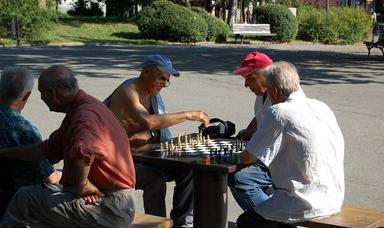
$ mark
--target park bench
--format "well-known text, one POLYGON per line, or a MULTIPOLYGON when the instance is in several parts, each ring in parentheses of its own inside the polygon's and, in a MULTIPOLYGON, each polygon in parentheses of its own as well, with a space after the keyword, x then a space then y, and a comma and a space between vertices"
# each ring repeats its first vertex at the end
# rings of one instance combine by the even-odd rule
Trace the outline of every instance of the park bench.
POLYGON ((302 227, 321 228, 339 228, 343 227, 360 228, 365 228, 384 227, 384 212, 379 211, 370 209, 365 209, 348 206, 343 206, 340 212, 334 215, 327 217, 315 219, 299 223, 297 225, 302 227))
POLYGON ((139 213, 136 212, 135 215, 133 223, 128 227, 131 228, 169 228, 173 226, 173 220, 168 218, 161 217, 147 214, 139 213))
POLYGON ((368 50, 368 56, 370 56, 370 53, 372 48, 376 48, 380 49, 384 56, 384 31, 382 30, 380 30, 378 37, 379 37, 377 41, 374 41, 374 35, 372 35, 372 41, 364 42, 368 50))
POLYGON ((233 24, 232 31, 233 29, 233 33, 235 36, 235 43, 240 36, 241 40, 241 45, 243 42, 243 38, 245 35, 262 36, 272 37, 277 35, 275 33, 271 33, 270 28, 270 24, 233 24))

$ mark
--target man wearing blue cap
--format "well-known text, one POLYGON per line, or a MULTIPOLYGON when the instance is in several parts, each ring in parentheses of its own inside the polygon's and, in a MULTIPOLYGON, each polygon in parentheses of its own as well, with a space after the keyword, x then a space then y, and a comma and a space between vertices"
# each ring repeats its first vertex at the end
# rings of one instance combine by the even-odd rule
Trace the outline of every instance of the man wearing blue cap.
MULTIPOLYGON (((116 115, 120 120, 128 135, 132 146, 138 145, 149 142, 163 142, 173 137, 168 127, 187 121, 199 121, 206 125, 209 124, 209 119, 206 113, 199 111, 188 111, 172 113, 166 113, 165 106, 163 101, 159 93, 163 88, 170 86, 170 75, 177 77, 181 74, 174 68, 169 58, 158 54, 148 56, 142 65, 142 72, 138 78, 130 78, 120 85, 104 102, 116 115)), ((191 227, 193 223, 192 211, 193 209, 193 190, 192 173, 190 169, 183 167, 158 165, 146 166, 136 163, 136 188, 145 190, 143 192, 145 213, 161 216, 166 216, 165 199, 167 181, 175 181, 176 185, 174 190, 173 203, 173 207, 170 216, 174 221, 175 227, 191 227)))

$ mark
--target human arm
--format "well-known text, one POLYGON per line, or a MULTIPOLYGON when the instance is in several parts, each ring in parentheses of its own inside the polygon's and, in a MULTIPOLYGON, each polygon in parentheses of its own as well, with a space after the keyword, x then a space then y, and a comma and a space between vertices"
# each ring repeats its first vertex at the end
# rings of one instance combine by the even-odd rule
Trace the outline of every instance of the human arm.
POLYGON ((38 143, 34 144, 25 146, 8 148, 0 150, 0 158, 8 158, 17 160, 32 161, 41 160, 46 159, 46 156, 43 151, 41 143, 38 143))
POLYGON ((255 116, 248 125, 247 128, 242 130, 238 133, 237 138, 240 138, 246 140, 250 140, 252 136, 257 129, 257 121, 255 116))
POLYGON ((184 112, 180 112, 165 114, 156 115, 152 114, 144 115, 143 117, 146 123, 148 130, 158 130, 158 129, 170 127, 183 122, 188 121, 195 121, 203 123, 207 127, 209 123, 209 118, 207 114, 205 112, 199 111, 182 111, 184 112))
POLYGON ((268 166, 275 158, 283 146, 284 144, 284 138, 283 136, 284 126, 281 120, 273 109, 269 109, 266 113, 265 117, 263 121, 258 128, 258 130, 254 133, 245 150, 246 152, 241 159, 243 161, 251 160, 252 161, 257 161, 249 157, 249 155, 253 155, 255 159, 259 159, 263 163, 268 166))
POLYGON ((58 184, 61 178, 62 174, 62 172, 58 170, 54 170, 47 178, 45 178, 44 182, 48 184, 58 184))
POLYGON ((197 121, 207 125, 209 124, 209 118, 207 114, 201 111, 189 111, 166 114, 149 114, 150 101, 149 97, 145 98, 140 97, 133 86, 119 89, 112 98, 110 108, 120 120, 127 132, 130 136, 139 132, 151 130, 156 130, 169 127, 185 121, 197 121))
POLYGON ((87 203, 95 203, 99 201, 102 194, 99 189, 88 180, 88 176, 90 169, 90 165, 88 165, 84 159, 79 158, 75 158, 73 161, 75 183, 78 195, 87 203))
POLYGON ((249 152, 245 150, 246 151, 243 151, 240 155, 240 162, 243 164, 252 164, 256 162, 257 160, 257 159, 254 155, 249 152))

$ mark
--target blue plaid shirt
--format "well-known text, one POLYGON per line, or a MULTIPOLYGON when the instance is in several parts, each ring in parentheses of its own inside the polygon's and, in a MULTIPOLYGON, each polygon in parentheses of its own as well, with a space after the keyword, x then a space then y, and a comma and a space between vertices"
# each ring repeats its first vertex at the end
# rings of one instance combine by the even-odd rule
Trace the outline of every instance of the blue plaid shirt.
MULTIPOLYGON (((0 186, 7 186, 13 188, 14 191, 24 186, 42 183, 54 170, 53 166, 47 160, 35 161, 23 161, 8 159, 0 159, 0 173, 1 181, 0 186)), ((0 104, 0 149, 4 148, 28 145, 41 142, 41 136, 38 130, 18 112, 6 106, 0 104)))

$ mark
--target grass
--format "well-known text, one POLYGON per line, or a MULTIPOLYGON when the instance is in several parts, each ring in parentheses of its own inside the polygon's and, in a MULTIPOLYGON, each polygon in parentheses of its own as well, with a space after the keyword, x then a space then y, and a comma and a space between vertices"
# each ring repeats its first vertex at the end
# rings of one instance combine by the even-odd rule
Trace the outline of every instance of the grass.
MULTIPOLYGON (((41 44, 50 44, 67 43, 80 42, 88 44, 89 43, 115 43, 138 44, 165 44, 166 41, 149 40, 142 37, 136 25, 130 22, 123 22, 115 18, 87 18, 63 16, 58 18, 56 22, 50 22, 48 31, 44 33, 39 37, 28 41, 22 41, 22 43, 41 44)), ((16 44, 15 40, 7 38, 2 38, 6 46, 16 44)))

